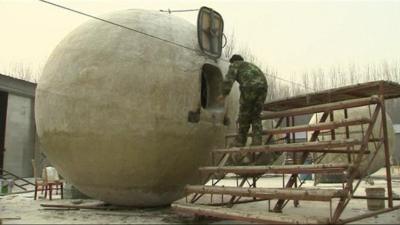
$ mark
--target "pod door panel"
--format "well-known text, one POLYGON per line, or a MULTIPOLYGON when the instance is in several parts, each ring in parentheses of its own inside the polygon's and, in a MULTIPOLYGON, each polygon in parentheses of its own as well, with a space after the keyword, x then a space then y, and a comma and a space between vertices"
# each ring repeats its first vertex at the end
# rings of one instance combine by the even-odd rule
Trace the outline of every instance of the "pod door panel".
POLYGON ((199 45, 201 49, 204 53, 212 58, 218 58, 221 56, 222 50, 223 24, 224 25, 222 17, 219 13, 210 8, 203 7, 199 10, 198 19, 198 25, 197 23, 199 45))

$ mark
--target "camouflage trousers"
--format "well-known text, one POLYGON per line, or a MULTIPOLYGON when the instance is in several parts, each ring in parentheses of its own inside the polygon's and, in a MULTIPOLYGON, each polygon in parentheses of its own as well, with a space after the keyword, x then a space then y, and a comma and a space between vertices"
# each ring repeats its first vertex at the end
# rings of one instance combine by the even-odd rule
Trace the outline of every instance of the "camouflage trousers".
POLYGON ((239 115, 238 120, 239 126, 238 135, 234 144, 238 147, 245 146, 247 140, 248 132, 251 126, 252 128, 253 136, 251 145, 262 145, 262 125, 261 114, 263 107, 267 94, 267 87, 259 87, 257 88, 241 88, 240 105, 239 115))

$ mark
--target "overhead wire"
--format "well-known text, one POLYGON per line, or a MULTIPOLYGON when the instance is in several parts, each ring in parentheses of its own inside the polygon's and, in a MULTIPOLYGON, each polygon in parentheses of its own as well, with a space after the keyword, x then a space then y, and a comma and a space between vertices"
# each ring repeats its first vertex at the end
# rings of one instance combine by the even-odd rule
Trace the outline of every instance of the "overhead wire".
POLYGON ((199 52, 198 50, 172 41, 163 38, 157 37, 159 36, 152 35, 136 29, 120 24, 104 19, 86 13, 70 8, 51 2, 44 0, 37 0, 39 1, 70 11, 79 14, 104 22, 110 24, 126 29, 133 31, 152 38, 169 43, 170 44, 187 49, 192 51, 199 52))
MULTIPOLYGON (((178 47, 181 47, 191 51, 193 51, 197 53, 201 52, 197 49, 192 48, 179 43, 156 36, 130 27, 114 22, 98 17, 91 15, 87 13, 70 8, 65 6, 48 1, 44 0, 37 0, 39 1, 66 10, 85 16, 113 25, 119 27, 135 32, 136 32, 149 37, 174 45, 178 47)), ((291 83, 296 85, 301 86, 306 89, 313 90, 299 83, 282 78, 281 77, 269 74, 265 75, 270 76, 283 81, 291 83)), ((176 12, 193 11, 198 9, 182 10, 171 10, 167 9, 169 10, 163 12, 168 12, 170 13, 176 11, 176 12)), ((227 62, 229 62, 228 60, 221 58, 220 60, 227 62)))

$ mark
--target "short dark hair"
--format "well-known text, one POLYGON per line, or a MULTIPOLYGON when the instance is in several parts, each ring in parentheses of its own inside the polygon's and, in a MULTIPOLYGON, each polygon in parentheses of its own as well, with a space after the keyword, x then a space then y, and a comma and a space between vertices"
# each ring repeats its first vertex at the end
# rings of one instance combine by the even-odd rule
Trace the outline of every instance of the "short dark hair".
POLYGON ((237 54, 233 55, 230 59, 229 62, 232 63, 236 61, 244 61, 243 57, 241 55, 237 54))

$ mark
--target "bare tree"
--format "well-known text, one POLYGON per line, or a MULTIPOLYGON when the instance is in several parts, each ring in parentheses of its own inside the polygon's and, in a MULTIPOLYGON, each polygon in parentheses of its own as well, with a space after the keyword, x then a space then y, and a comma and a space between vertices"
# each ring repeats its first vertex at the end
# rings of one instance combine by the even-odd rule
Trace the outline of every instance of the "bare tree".
POLYGON ((279 91, 278 84, 276 77, 276 71, 273 71, 267 67, 264 69, 267 80, 268 86, 268 90, 267 101, 270 101, 279 98, 278 89, 279 91))
POLYGON ((356 79, 356 67, 354 63, 350 63, 352 64, 349 64, 348 68, 348 72, 349 82, 351 84, 358 83, 356 82, 361 80, 360 78, 362 77, 357 77, 356 79))
POLYGON ((309 89, 310 87, 309 78, 309 74, 306 72, 302 74, 302 83, 305 89, 309 89))
MULTIPOLYGON (((323 69, 319 68, 303 74, 302 77, 302 84, 306 87, 316 90, 320 90, 339 87, 346 85, 370 81, 383 80, 387 80, 396 82, 400 82, 400 69, 399 62, 392 62, 384 61, 378 64, 368 64, 364 66, 358 66, 353 63, 349 64, 344 70, 342 66, 338 65, 333 66, 327 69, 323 69)), ((400 115, 398 111, 400 107, 400 99, 389 100, 387 106, 387 110, 392 119, 396 123, 400 123, 400 115)), ((298 90, 292 90, 293 95, 298 90)), ((294 89, 297 87, 293 86, 290 88, 294 89)))
POLYGON ((371 80, 371 65, 369 64, 367 64, 365 68, 365 74, 364 72, 365 76, 365 80, 367 81, 371 80))
MULTIPOLYGON (((246 61, 251 62, 257 65, 261 68, 264 68, 264 73, 267 79, 268 85, 268 90, 267 101, 269 101, 277 99, 291 96, 306 92, 307 92, 311 89, 311 85, 309 83, 311 79, 308 79, 304 82, 303 80, 303 85, 293 81, 295 80, 293 76, 289 79, 282 79, 276 70, 272 70, 269 66, 264 66, 253 53, 251 49, 247 46, 237 47, 237 41, 234 32, 228 35, 226 45, 223 50, 223 56, 226 58, 230 58, 233 54, 237 53, 242 55, 246 61)), ((316 79, 312 79, 313 81, 318 80, 316 79)), ((318 81, 323 83, 323 80, 318 81)), ((314 85, 315 88, 318 85, 314 85)))
POLYGON ((15 62, 17 63, 11 63, 8 68, 3 69, 2 72, 5 75, 32 82, 37 82, 38 79, 40 75, 42 68, 40 64, 35 71, 32 66, 25 63, 19 62, 15 62))
POLYGON ((223 56, 226 58, 230 58, 233 54, 235 50, 235 41, 236 43, 234 32, 232 32, 226 40, 226 44, 223 50, 223 56))
POLYGON ((238 53, 244 57, 246 61, 256 64, 260 65, 260 64, 256 56, 252 53, 251 49, 247 46, 243 46, 245 47, 241 47, 238 51, 238 53))

